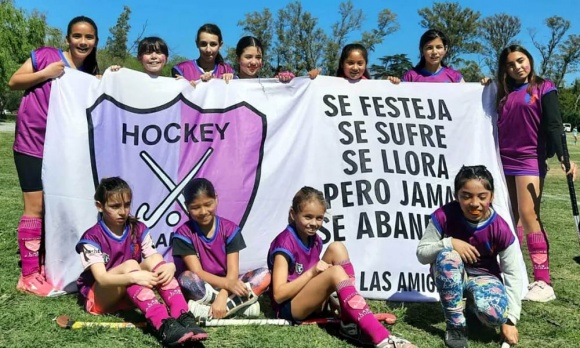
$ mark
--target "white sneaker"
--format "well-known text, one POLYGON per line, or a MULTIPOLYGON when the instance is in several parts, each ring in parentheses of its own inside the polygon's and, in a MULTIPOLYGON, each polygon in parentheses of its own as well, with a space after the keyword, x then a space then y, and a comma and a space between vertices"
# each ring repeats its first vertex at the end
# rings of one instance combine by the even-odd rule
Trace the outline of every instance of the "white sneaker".
POLYGON ((402 338, 397 337, 392 335, 389 336, 375 346, 377 348, 417 348, 417 346, 402 338))
POLYGON ((524 300, 538 302, 548 302, 556 299, 556 296, 552 287, 545 282, 541 280, 537 281, 531 283, 528 287, 528 292, 523 299, 524 300))
POLYGON ((210 315, 209 315, 211 307, 195 301, 193 300, 189 300, 188 303, 188 309, 193 315, 196 319, 197 320, 206 320, 210 319, 210 315))
POLYGON ((242 311, 241 310, 240 314, 246 317, 247 318, 258 318, 260 315, 260 306, 259 302, 256 302, 248 306, 242 311))

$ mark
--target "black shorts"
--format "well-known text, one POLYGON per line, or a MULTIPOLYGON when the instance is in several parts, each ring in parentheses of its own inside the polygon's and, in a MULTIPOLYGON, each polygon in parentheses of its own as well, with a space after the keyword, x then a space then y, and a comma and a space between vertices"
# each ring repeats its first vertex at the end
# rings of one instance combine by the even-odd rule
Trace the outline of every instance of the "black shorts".
POLYGON ((285 301, 279 305, 278 316, 280 319, 284 319, 289 321, 294 324, 297 324, 297 320, 294 319, 292 315, 291 308, 291 300, 286 300, 288 301, 285 301))
POLYGON ((43 190, 41 174, 42 164, 42 158, 39 158, 24 154, 14 151, 14 159, 22 192, 34 192, 43 190))

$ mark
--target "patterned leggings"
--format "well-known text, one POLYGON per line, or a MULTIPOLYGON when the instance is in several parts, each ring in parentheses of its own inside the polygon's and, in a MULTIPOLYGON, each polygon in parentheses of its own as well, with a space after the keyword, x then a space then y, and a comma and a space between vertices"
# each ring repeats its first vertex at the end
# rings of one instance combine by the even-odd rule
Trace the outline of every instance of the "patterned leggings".
POLYGON ((496 276, 487 275, 470 277, 465 273, 463 261, 457 252, 448 248, 442 250, 438 255, 433 268, 436 286, 439 293, 447 327, 463 328, 466 326, 464 312, 465 305, 463 299, 465 293, 469 303, 468 310, 472 310, 479 320, 487 326, 494 327, 502 325, 507 321, 508 309, 508 301, 504 286, 496 276))
MULTIPOLYGON (((194 273, 190 271, 185 271, 178 277, 178 281, 186 298, 197 301, 204 299, 205 296, 209 303, 213 302, 206 295, 206 291, 216 292, 217 296, 217 289, 215 289, 200 278, 194 273)), ((271 278, 269 270, 266 268, 260 268, 247 272, 239 277, 240 280, 245 283, 250 283, 253 292, 258 296, 268 288, 271 278)))

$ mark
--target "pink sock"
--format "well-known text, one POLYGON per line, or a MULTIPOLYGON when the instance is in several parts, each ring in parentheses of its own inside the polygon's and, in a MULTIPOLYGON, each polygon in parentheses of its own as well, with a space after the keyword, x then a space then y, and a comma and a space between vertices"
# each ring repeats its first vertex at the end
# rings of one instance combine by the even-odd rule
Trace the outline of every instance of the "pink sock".
POLYGON ((524 231, 523 226, 517 226, 516 230, 517 234, 517 237, 519 241, 520 247, 524 246, 523 245, 524 231))
POLYGON ((528 234, 527 236, 527 245, 533 267, 534 279, 536 281, 542 280, 548 284, 551 284, 549 265, 549 247, 545 231, 541 231, 528 234))
POLYGON ((42 219, 40 218, 27 217, 23 216, 20 221, 17 229, 19 249, 22 267, 22 275, 27 276, 34 273, 40 273, 40 269, 39 252, 41 243, 42 229, 42 219))
POLYGON ((352 285, 356 287, 355 274, 354 268, 352 264, 349 259, 336 263, 336 265, 340 265, 348 276, 352 283, 352 285))
POLYGON ((386 338, 390 336, 389 331, 376 319, 363 298, 355 289, 350 280, 344 280, 337 285, 337 293, 340 300, 341 313, 344 318, 357 324, 361 328, 362 332, 369 336, 374 344, 377 344, 386 338))
POLYGON ((154 293, 151 289, 135 284, 131 284, 127 289, 127 293, 132 303, 136 305, 150 322, 158 331, 162 324, 162 320, 167 319, 169 315, 165 306, 159 302, 154 293))
MULTIPOLYGON (((188 307, 180 287, 176 279, 173 277, 169 284, 165 286, 158 286, 156 287, 161 297, 165 303, 169 308, 170 316, 174 318, 178 318, 182 313, 188 311, 188 307)), ((153 272, 160 266, 167 262, 163 261, 153 268, 153 272)))

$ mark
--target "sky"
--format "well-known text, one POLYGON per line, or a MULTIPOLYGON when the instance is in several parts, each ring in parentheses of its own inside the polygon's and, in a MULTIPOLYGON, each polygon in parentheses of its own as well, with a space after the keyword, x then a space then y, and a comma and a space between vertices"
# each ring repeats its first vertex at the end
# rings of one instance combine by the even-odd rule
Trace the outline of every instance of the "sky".
MULTIPOLYGON (((125 4, 131 9, 129 42, 135 40, 145 26, 144 36, 159 36, 165 39, 170 48, 170 55, 178 55, 193 59, 199 57, 195 42, 196 31, 203 23, 215 23, 221 28, 224 41, 223 55, 228 47, 235 47, 237 40, 246 34, 237 24, 248 13, 269 8, 272 14, 292 1, 286 0, 255 0, 250 2, 222 0, 211 3, 192 0, 173 1, 129 0, 120 1, 106 0, 99 1, 63 0, 56 1, 36 0, 15 0, 15 6, 28 11, 37 10, 46 15, 48 24, 65 31, 69 20, 78 15, 84 15, 92 18, 99 26, 100 47, 104 46, 110 27, 114 26, 125 4)), ((554 1, 540 0, 514 1, 484 0, 457 0, 463 8, 468 7, 481 13, 481 18, 501 13, 518 16, 522 24, 522 31, 517 38, 532 54, 538 63, 540 59, 539 52, 533 47, 528 30, 530 28, 537 29, 537 39, 543 42, 548 42, 549 33, 544 23, 545 18, 556 15, 572 21, 572 25, 568 33, 580 34, 580 21, 578 21, 578 0, 558 0, 554 1)), ((432 6, 433 1, 417 0, 353 0, 356 9, 362 9, 365 16, 362 30, 369 30, 376 26, 377 14, 385 8, 396 14, 400 27, 398 31, 386 37, 384 43, 378 46, 369 58, 371 65, 380 57, 404 52, 415 64, 418 60, 418 41, 425 29, 419 25, 421 18, 418 13, 419 9, 432 6)), ((319 27, 329 34, 333 23, 339 19, 339 0, 302 0, 303 9, 319 19, 319 27)), ((349 41, 360 40, 360 32, 350 34, 349 41)), ((567 76, 566 81, 570 82, 575 78, 580 78, 580 73, 567 76)))

